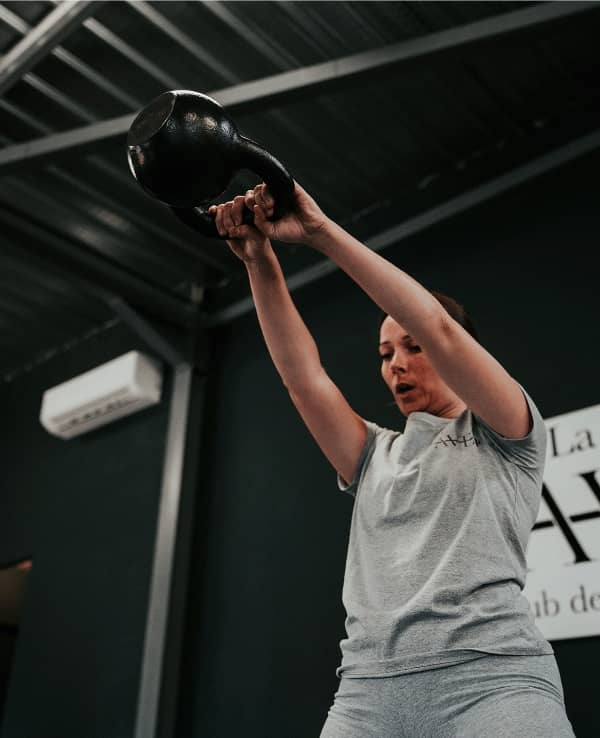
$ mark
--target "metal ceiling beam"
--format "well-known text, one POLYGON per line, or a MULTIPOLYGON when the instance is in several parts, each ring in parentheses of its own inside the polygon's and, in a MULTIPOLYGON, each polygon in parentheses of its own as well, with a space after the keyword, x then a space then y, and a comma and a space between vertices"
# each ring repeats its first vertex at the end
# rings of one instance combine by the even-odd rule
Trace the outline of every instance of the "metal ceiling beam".
MULTIPOLYGON (((141 107, 143 103, 124 91, 105 76, 59 45, 51 51, 52 55, 99 88, 116 99, 130 109, 136 109, 141 107)), ((14 30, 24 35, 28 34, 31 30, 29 23, 0 3, 0 20, 14 30)), ((24 76, 25 81, 31 81, 24 76)))
POLYGON ((102 3, 97 1, 83 0, 76 2, 65 0, 53 10, 0 60, 0 95, 4 93, 21 78, 76 28, 80 26, 102 3))
POLYGON ((197 43, 194 39, 179 28, 157 9, 156 4, 152 5, 144 0, 127 0, 130 7, 152 25, 170 38, 188 53, 222 79, 231 84, 238 81, 236 74, 226 66, 225 61, 219 59, 209 52, 202 43, 197 43))
MULTIPOLYGON (((502 194, 513 188, 586 154, 590 153, 600 148, 600 128, 526 164, 449 200, 403 222, 393 226, 365 240, 364 243, 372 250, 378 252, 422 231, 431 226, 502 194)), ((291 293, 328 275, 339 270, 339 265, 328 259, 324 259, 286 279, 288 289, 291 293)), ((235 303, 220 311, 209 316, 207 326, 221 325, 255 309, 252 297, 248 297, 235 303)))
POLYGON ((128 60, 146 74, 152 77, 170 90, 179 86, 175 78, 170 75, 160 66, 156 64, 118 36, 105 26, 94 19, 89 19, 84 22, 84 27, 90 32, 128 60))
MULTIPOLYGON (((232 113, 248 112, 257 108, 265 109, 284 104, 299 94, 316 94, 326 87, 331 89, 348 81, 358 81, 378 72, 391 69, 401 64, 452 51, 496 37, 529 29, 600 7, 600 2, 577 1, 565 2, 557 0, 538 4, 519 10, 357 54, 209 92, 232 113)), ((70 154, 76 155, 93 147, 117 139, 124 139, 135 115, 127 115, 9 147, 0 152, 0 176, 28 165, 39 165, 49 158, 70 154)))
POLYGON ((52 270, 68 276, 85 292, 107 303, 115 296, 119 296, 148 313, 166 322, 185 328, 197 324, 199 308, 189 301, 145 280, 129 270, 117 267, 106 258, 82 249, 79 243, 62 234, 56 233, 46 224, 41 224, 33 217, 17 211, 4 203, 0 209, 0 222, 3 227, 3 235, 7 238, 15 238, 25 253, 32 252, 38 257, 52 261, 52 270))

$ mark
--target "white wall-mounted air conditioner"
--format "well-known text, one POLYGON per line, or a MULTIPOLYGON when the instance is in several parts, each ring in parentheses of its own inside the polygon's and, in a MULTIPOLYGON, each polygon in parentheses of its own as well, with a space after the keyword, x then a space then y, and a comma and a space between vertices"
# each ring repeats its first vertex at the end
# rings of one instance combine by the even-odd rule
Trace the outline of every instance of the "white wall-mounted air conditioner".
POLYGON ((123 355, 45 391, 43 396, 40 414, 40 422, 49 433, 64 439, 69 439, 160 402, 162 382, 162 371, 158 362, 136 351, 131 351, 123 355))

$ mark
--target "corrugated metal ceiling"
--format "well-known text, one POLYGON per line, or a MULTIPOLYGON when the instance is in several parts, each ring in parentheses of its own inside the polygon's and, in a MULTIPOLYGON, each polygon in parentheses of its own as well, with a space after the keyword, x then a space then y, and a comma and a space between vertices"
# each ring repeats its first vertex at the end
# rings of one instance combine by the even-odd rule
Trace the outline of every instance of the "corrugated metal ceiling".
MULTIPOLYGON (((204 310, 212 314, 249 296, 244 268, 223 243, 202 238, 178 222, 167 208, 149 199, 129 175, 123 135, 96 140, 73 153, 58 150, 41 162, 28 162, 18 144, 40 140, 132 114, 165 89, 192 89, 215 95, 258 79, 265 101, 234 108, 239 129, 274 153, 332 217, 363 239, 599 128, 597 83, 600 16, 597 3, 572 3, 568 17, 544 23, 545 6, 564 3, 452 2, 137 2, 94 3, 91 14, 0 96, 0 283, 0 374, 6 381, 70 342, 96 333, 117 319, 102 294, 118 294, 136 308, 176 322, 178 313, 189 314, 205 288, 204 310), (310 85, 300 94, 265 95, 283 73, 366 52, 377 53, 398 43, 417 44, 421 51, 405 62, 385 65, 352 78, 310 85), (460 33, 471 24, 526 13, 540 13, 541 20, 521 30, 465 43, 460 33), (421 50, 445 33, 453 42, 444 53, 421 50), (9 167, 7 156, 12 152, 19 154, 9 167), (96 283, 106 292, 85 289, 96 283)), ((0 4, 0 49, 6 55, 55 10, 55 2, 4 2, 0 4)), ((319 256, 306 249, 281 244, 277 249, 287 276, 317 263, 319 256)), ((243 172, 223 197, 255 183, 256 177, 243 172)))

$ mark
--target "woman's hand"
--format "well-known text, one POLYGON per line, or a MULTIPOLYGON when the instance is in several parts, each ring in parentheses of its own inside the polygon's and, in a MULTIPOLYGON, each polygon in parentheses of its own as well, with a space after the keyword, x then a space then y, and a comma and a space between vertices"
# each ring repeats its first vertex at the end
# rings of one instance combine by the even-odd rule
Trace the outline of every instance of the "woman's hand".
POLYGON ((246 207, 255 213, 254 225, 266 238, 287 242, 310 244, 311 238, 324 229, 327 219, 313 198, 296 182, 292 207, 290 211, 277 221, 272 222, 266 219, 274 214, 274 199, 265 183, 259 184, 252 190, 247 190, 244 200, 246 207))
POLYGON ((299 184, 295 183, 294 199, 292 209, 280 219, 274 222, 267 220, 274 213, 274 199, 265 183, 257 185, 253 190, 248 190, 244 196, 237 196, 232 200, 209 208, 208 212, 215 215, 215 224, 219 235, 228 237, 226 241, 233 253, 244 262, 255 261, 265 255, 271 248, 270 239, 289 242, 310 244, 311 239, 324 229, 327 219, 316 203, 299 184), (254 225, 243 224, 242 219, 244 206, 254 213, 254 225))
POLYGON ((272 249, 268 238, 256 227, 241 223, 245 200, 244 196, 237 196, 231 201, 215 206, 209 207, 208 212, 215 215, 215 225, 220 236, 228 236, 226 242, 235 255, 246 264, 261 259, 272 249))

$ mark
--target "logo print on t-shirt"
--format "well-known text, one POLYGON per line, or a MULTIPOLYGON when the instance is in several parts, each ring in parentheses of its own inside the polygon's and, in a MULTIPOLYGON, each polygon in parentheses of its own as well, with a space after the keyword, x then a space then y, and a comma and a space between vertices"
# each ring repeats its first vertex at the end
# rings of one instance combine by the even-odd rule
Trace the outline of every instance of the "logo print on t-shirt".
POLYGON ((436 447, 445 447, 462 445, 463 447, 474 446, 479 446, 481 442, 475 438, 471 433, 469 436, 462 435, 454 438, 448 433, 445 438, 441 438, 433 445, 436 447))

